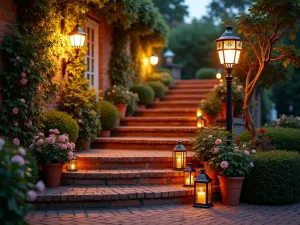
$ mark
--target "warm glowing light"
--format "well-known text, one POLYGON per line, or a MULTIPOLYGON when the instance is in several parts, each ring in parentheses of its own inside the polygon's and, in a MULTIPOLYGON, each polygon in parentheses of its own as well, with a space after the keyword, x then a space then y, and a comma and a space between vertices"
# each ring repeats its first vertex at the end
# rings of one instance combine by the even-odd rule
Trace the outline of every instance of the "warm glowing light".
POLYGON ((77 24, 73 30, 68 34, 70 37, 71 46, 75 48, 80 48, 84 46, 85 38, 87 35, 79 25, 77 24))
POLYGON ((218 72, 216 75, 217 80, 218 79, 221 79, 222 76, 221 73, 218 72))
POLYGON ((197 193, 197 197, 196 202, 200 204, 205 204, 206 202, 206 192, 203 191, 203 188, 199 188, 199 191, 197 193))
POLYGON ((220 83, 224 82, 223 81, 223 79, 220 79, 220 83))
POLYGON ((158 56, 154 55, 150 57, 150 64, 154 66, 158 64, 158 59, 159 61, 158 56))
POLYGON ((198 118, 197 123, 197 128, 203 128, 204 126, 204 120, 202 118, 198 118))
POLYGON ((70 168, 72 169, 70 170, 74 170, 75 168, 75 164, 71 164, 70 168))
POLYGON ((176 166, 177 168, 181 168, 182 166, 182 160, 181 156, 178 156, 176 160, 176 166))
POLYGON ((198 106, 197 109, 197 117, 201 117, 203 113, 203 112, 200 106, 198 106))
POLYGON ((186 178, 185 183, 185 185, 194 185, 194 177, 192 174, 190 179, 190 177, 186 178))

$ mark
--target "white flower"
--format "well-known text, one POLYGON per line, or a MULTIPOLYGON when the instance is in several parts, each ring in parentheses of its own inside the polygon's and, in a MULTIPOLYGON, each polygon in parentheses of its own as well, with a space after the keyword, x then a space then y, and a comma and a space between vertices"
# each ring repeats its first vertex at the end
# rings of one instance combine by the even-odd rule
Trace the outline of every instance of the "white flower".
POLYGON ((18 152, 23 156, 27 155, 26 154, 26 152, 24 148, 20 147, 19 149, 18 147, 18 152))
POLYGON ((212 135, 208 135, 208 138, 212 138, 212 135))
POLYGON ((25 161, 23 157, 19 155, 16 155, 11 158, 11 162, 13 163, 20 164, 18 165, 23 166, 25 163, 25 161))
POLYGON ((251 153, 254 154, 256 153, 256 150, 252 150, 251 153))
POLYGON ((40 192, 45 190, 45 185, 43 181, 41 180, 37 182, 36 187, 39 192, 40 190, 40 192))
POLYGON ((5 143, 5 140, 2 138, 0 138, 0 150, 1 150, 5 143))

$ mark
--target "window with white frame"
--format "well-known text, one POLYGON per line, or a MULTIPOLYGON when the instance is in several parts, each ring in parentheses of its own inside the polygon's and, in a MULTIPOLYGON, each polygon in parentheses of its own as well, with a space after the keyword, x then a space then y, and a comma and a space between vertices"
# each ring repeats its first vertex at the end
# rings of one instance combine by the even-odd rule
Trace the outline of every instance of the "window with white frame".
POLYGON ((85 58, 85 62, 87 66, 87 70, 85 73, 85 77, 91 81, 91 85, 97 90, 99 90, 99 24, 96 22, 90 19, 88 19, 86 23, 85 30, 86 33, 88 34, 86 43, 88 48, 87 51, 85 58))

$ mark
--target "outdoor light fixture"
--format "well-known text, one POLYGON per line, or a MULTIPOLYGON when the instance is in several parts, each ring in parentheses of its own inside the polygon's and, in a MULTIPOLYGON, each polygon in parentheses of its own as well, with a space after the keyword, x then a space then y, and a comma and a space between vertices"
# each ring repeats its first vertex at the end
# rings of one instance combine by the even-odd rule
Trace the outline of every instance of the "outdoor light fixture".
POLYGON ((71 46, 74 48, 75 48, 76 53, 78 53, 79 49, 83 47, 84 45, 85 39, 87 35, 87 33, 85 33, 81 27, 77 24, 73 30, 69 33, 68 34, 70 37, 71 46))
POLYGON ((75 154, 74 152, 74 155, 72 159, 71 161, 70 159, 70 161, 66 163, 66 167, 67 171, 77 171, 77 160, 78 158, 75 154))
POLYGON ((169 65, 173 63, 173 59, 175 55, 169 48, 163 55, 165 59, 166 64, 169 65))
POLYGON ((197 109, 197 117, 202 117, 203 116, 203 112, 200 106, 198 106, 197 109))
POLYGON ((158 57, 155 53, 154 55, 150 57, 150 64, 154 66, 158 64, 159 57, 158 59, 158 57))
POLYGON ((196 171, 192 166, 193 165, 189 162, 187 167, 184 170, 184 183, 183 181, 184 186, 194 186, 194 182, 196 171))
POLYGON ((216 75, 216 77, 217 79, 221 79, 222 76, 220 72, 219 71, 216 75))
POLYGON ((174 147, 173 152, 173 169, 176 170, 184 170, 186 166, 187 150, 182 144, 181 140, 179 140, 177 145, 174 147))
POLYGON ((204 127, 204 123, 203 116, 202 117, 203 113, 203 112, 200 106, 198 106, 197 109, 197 128, 202 128, 204 127))
POLYGON ((242 49, 242 40, 237 36, 233 33, 231 24, 226 26, 226 31, 222 34, 220 38, 216 40, 216 44, 217 50, 219 56, 220 62, 224 67, 227 71, 227 74, 225 78, 227 82, 227 116, 226 120, 227 124, 227 131, 229 131, 232 135, 232 124, 233 120, 232 109, 232 81, 233 77, 231 73, 233 69, 238 63, 242 49))
POLYGON ((204 167, 203 169, 202 167, 201 172, 194 181, 194 207, 207 208, 211 207, 213 206, 212 201, 212 181, 206 173, 204 167))

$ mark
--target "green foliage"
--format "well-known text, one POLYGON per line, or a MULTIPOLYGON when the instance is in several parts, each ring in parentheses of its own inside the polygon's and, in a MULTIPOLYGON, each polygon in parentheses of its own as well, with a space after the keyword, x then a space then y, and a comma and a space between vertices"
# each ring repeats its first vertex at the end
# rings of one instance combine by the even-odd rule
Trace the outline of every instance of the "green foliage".
POLYGON ((216 116, 220 113, 221 109, 221 106, 220 101, 212 91, 211 93, 207 94, 205 99, 201 101, 201 108, 203 111, 205 115, 212 116, 216 116))
POLYGON ((53 43, 48 41, 45 33, 41 33, 31 32, 21 33, 15 28, 12 34, 5 36, 3 43, 0 48, 3 50, 3 62, 4 68, 0 72, 0 84, 1 82, 0 92, 3 92, 4 103, 0 110, 0 132, 6 135, 14 136, 20 140, 22 144, 27 145, 37 130, 40 119, 44 101, 46 101, 56 89, 57 85, 52 79, 56 72, 57 66, 55 62, 49 54, 49 49, 53 48, 53 43))
POLYGON ((153 90, 155 94, 155 98, 161 98, 165 96, 165 88, 164 84, 159 81, 148 81, 150 82, 146 82, 145 84, 151 87, 153 90))
POLYGON ((79 126, 79 138, 78 142, 79 146, 90 138, 92 139, 97 136, 101 129, 101 125, 98 113, 97 114, 96 107, 97 97, 95 89, 90 87, 90 81, 82 77, 74 79, 68 81, 62 102, 61 103, 61 109, 66 112, 74 118, 77 122, 79 126))
POLYGON ((97 103, 97 107, 99 107, 101 111, 101 117, 100 119, 102 127, 102 130, 111 130, 115 127, 116 121, 119 117, 119 113, 117 108, 111 103, 107 101, 103 100, 102 100, 97 103))
POLYGON ((78 137, 79 129, 79 127, 76 121, 69 115, 63 112, 52 110, 48 110, 44 115, 42 122, 43 126, 42 131, 47 135, 49 134, 49 130, 52 129, 58 129, 61 133, 65 133, 69 135, 70 140, 75 143, 78 137))
POLYGON ((35 184, 38 180, 38 166, 37 161, 34 155, 29 151, 28 153, 27 151, 26 157, 25 157, 28 162, 28 169, 30 172, 30 176, 28 175, 26 175, 26 178, 28 182, 35 184))
POLYGON ((196 75, 195 74, 196 79, 215 79, 216 77, 216 73, 217 73, 216 69, 212 68, 207 68, 203 67, 205 68, 199 68, 201 69, 197 70, 196 75))
POLYGON ((139 97, 139 101, 138 103, 142 105, 147 105, 151 103, 152 103, 153 100, 155 95, 154 91, 150 86, 141 84, 142 85, 135 85, 130 88, 130 91, 134 93, 137 93, 139 97))
POLYGON ((273 121, 268 125, 265 126, 275 127, 290 128, 300 129, 300 117, 295 117, 291 115, 292 116, 286 116, 284 113, 277 121, 273 121))
POLYGON ((174 62, 182 64, 183 67, 182 74, 183 79, 193 79, 196 72, 198 68, 205 67, 214 67, 219 63, 216 52, 214 40, 221 34, 217 26, 216 27, 213 23, 207 22, 194 21, 190 24, 185 24, 179 25, 170 32, 168 40, 169 44, 168 45, 171 50, 175 53, 174 62))
POLYGON ((276 205, 293 203, 300 200, 300 181, 299 177, 300 171, 300 155, 296 152, 274 151, 262 152, 257 154, 254 158, 254 167, 244 181, 241 196, 241 201, 257 204, 276 205))
POLYGON ((169 72, 158 72, 157 71, 153 72, 148 78, 147 76, 147 81, 158 81, 162 82, 165 86, 170 87, 172 87, 174 84, 174 80, 172 76, 169 72))
POLYGON ((128 91, 128 95, 129 99, 126 111, 126 114, 129 116, 133 115, 138 109, 138 104, 139 98, 138 94, 134 93, 130 91, 128 91))
MULTIPOLYGON (((288 151, 300 151, 299 149, 300 141, 299 136, 300 138, 300 130, 295 129, 291 128, 277 128, 268 127, 264 128, 266 131, 266 135, 273 145, 275 145, 276 149, 284 149, 288 151)), ((244 131, 240 136, 241 142, 248 142, 252 139, 248 131, 244 131)))
POLYGON ((205 127, 207 128, 199 129, 197 132, 197 137, 193 138, 192 139, 193 149, 198 160, 201 161, 208 161, 213 155, 214 154, 212 149, 215 145, 215 141, 216 139, 220 139, 224 141, 227 139, 227 135, 224 128, 218 127, 205 127))
POLYGON ((110 102, 115 105, 120 104, 129 104, 130 96, 128 95, 129 93, 128 89, 121 86, 114 85, 114 86, 106 90, 105 94, 104 99, 110 102))

